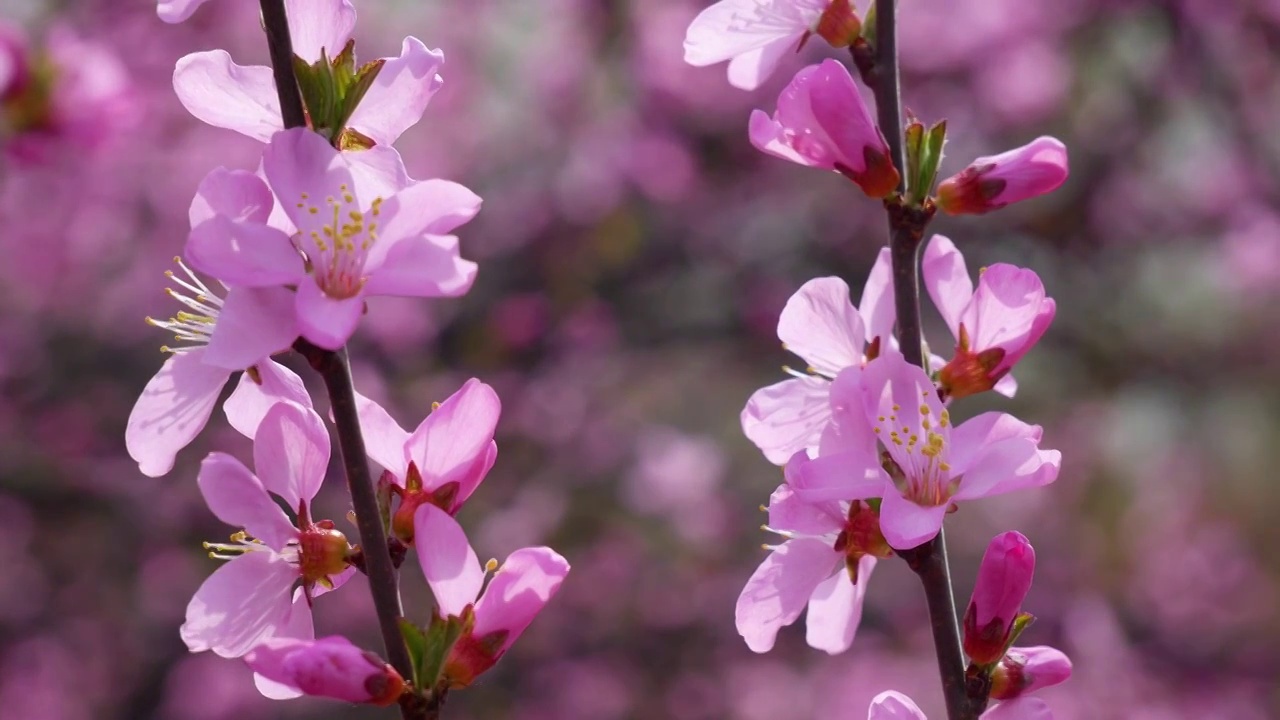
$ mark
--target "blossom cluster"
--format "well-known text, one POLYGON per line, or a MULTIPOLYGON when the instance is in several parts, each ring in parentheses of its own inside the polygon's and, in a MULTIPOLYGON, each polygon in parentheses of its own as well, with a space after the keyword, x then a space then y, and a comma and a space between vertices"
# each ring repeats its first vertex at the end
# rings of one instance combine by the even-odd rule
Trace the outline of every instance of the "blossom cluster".
MULTIPOLYGON (((495 465, 501 402, 492 387, 474 378, 434 408, 410 433, 378 405, 357 393, 352 399, 368 459, 383 469, 377 488, 387 548, 352 544, 334 521, 322 518, 314 502, 330 469, 330 434, 300 377, 274 358, 295 348, 308 357, 337 358, 359 326, 369 296, 454 297, 468 292, 478 267, 461 256, 455 230, 476 215, 482 200, 467 188, 449 180, 411 178, 392 143, 420 119, 441 82, 443 54, 408 36, 399 55, 357 65, 352 37, 357 13, 349 0, 289 0, 285 4, 307 125, 286 129, 271 67, 240 67, 222 50, 193 53, 178 60, 173 81, 178 97, 194 116, 214 126, 234 130, 264 143, 257 168, 216 168, 201 181, 190 207, 190 231, 167 293, 183 307, 171 319, 147 322, 173 334, 177 344, 132 408, 126 432, 126 446, 144 474, 160 477, 173 469, 177 455, 206 426, 231 375, 240 373, 235 391, 221 404, 229 425, 253 441, 253 469, 227 453, 213 452, 202 461, 196 481, 211 512, 237 530, 226 543, 204 543, 211 557, 226 561, 196 590, 180 632, 189 650, 242 659, 255 671, 259 691, 273 699, 312 695, 375 704, 438 702, 448 690, 467 686, 499 660, 557 591, 570 570, 566 560, 548 547, 527 547, 482 566, 455 515, 495 465), (371 553, 387 553, 397 567, 411 548, 437 602, 425 628, 399 618, 412 667, 396 667, 338 635, 317 639, 310 609, 321 596, 340 589, 356 571, 371 572, 371 553)), ((159 2, 160 17, 173 22, 188 17, 199 3, 159 2)))
MULTIPOLYGON (((1018 388, 1011 371, 1047 331, 1057 308, 1035 271, 1001 263, 982 268, 975 284, 959 249, 947 238, 936 234, 924 244, 921 268, 925 288, 953 337, 951 356, 935 356, 921 337, 921 361, 912 360, 893 333, 901 289, 893 281, 902 276, 889 247, 882 249, 855 307, 846 281, 834 276, 805 282, 783 308, 776 331, 785 349, 805 361, 789 378, 754 392, 741 414, 742 430, 769 460, 783 467, 784 481, 770 497, 764 529, 781 537, 742 590, 736 609, 737 630, 756 653, 771 650, 779 630, 807 611, 807 644, 835 655, 853 644, 873 571, 882 558, 923 550, 941 531, 945 518, 969 501, 1052 483, 1059 474, 1061 453, 1041 447, 1043 429, 1003 412, 984 412, 959 423, 951 417, 956 401, 988 390, 1012 397, 1018 388)), ((936 182, 947 125, 925 126, 911 117, 905 129, 878 127, 847 65, 830 58, 799 70, 778 97, 776 113, 752 112, 748 135, 755 148, 801 165, 839 172, 871 198, 884 200, 893 223, 920 234, 934 212, 980 214, 1051 191, 1067 178, 1066 150, 1058 140, 1044 137, 1016 150, 978 159, 952 177, 936 182), (896 162, 885 133, 906 133, 906 167, 896 162)), ((1000 700, 983 718, 1049 718, 1047 705, 1026 693, 1066 679, 1071 663, 1053 648, 1012 646, 1032 618, 1019 609, 1030 584, 1035 555, 1025 537, 1008 532, 991 542, 963 626, 969 678, 989 685, 978 700, 1000 700)), ((703 11, 688 28, 685 60, 699 66, 729 59, 729 82, 746 90, 758 87, 784 53, 817 36, 849 52, 865 81, 875 83, 873 36, 846 0, 722 0, 703 11)), ((924 718, 911 699, 891 691, 875 698, 868 719, 924 718)), ((915 246, 910 246, 909 273, 916 275, 915 246)))

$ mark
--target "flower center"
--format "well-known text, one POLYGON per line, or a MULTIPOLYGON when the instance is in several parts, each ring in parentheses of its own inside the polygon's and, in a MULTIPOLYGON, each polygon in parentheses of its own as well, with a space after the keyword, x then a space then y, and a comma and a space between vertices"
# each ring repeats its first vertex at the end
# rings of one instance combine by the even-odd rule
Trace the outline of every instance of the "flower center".
POLYGON ((951 467, 947 460, 948 429, 950 424, 949 411, 942 409, 936 430, 930 418, 931 410, 927 404, 922 403, 919 408, 921 420, 919 430, 915 431, 905 424, 899 425, 897 413, 902 409, 897 403, 891 407, 894 414, 878 416, 873 430, 888 452, 883 460, 885 467, 904 497, 921 506, 938 506, 947 502, 958 486, 958 478, 951 478, 951 467))
POLYGON ((341 184, 340 197, 326 196, 322 207, 311 203, 308 193, 302 193, 297 206, 324 224, 314 225, 301 239, 302 248, 317 284, 326 295, 334 299, 348 299, 358 295, 367 279, 363 272, 369 252, 377 242, 378 219, 384 199, 380 197, 373 200, 368 211, 369 217, 361 210, 347 184, 341 184))
POLYGON ((201 348, 208 344, 223 304, 223 299, 214 294, 179 257, 174 257, 175 262, 186 279, 169 270, 164 273, 180 290, 165 288, 166 293, 188 309, 179 311, 168 320, 156 320, 150 317, 144 318, 148 324, 172 332, 178 342, 191 344, 176 347, 162 346, 161 351, 171 353, 179 353, 201 348))

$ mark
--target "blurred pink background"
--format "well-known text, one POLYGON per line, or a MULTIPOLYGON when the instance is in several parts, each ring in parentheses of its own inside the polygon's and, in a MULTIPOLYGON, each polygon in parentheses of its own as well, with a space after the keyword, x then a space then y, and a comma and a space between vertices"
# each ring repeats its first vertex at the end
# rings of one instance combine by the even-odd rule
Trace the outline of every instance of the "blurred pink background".
MULTIPOLYGON (((358 50, 365 59, 395 53, 405 33, 445 52, 444 87, 398 146, 414 176, 460 180, 486 198, 480 217, 460 230, 463 253, 482 267, 469 296, 445 302, 375 299, 352 348, 357 385, 409 426, 472 375, 495 385, 504 402, 498 465, 460 517, 482 559, 528 544, 551 543, 575 566, 559 597, 492 673, 448 702, 447 719, 862 720, 875 693, 897 688, 942 718, 941 698, 919 585, 900 561, 878 568, 854 649, 836 658, 808 649, 796 627, 766 656, 751 654, 733 629, 733 600, 762 555, 758 508, 782 477, 740 433, 737 416, 752 390, 782 378, 774 324, 786 297, 808 278, 836 273, 858 288, 886 235, 882 211, 845 180, 763 156, 746 142, 749 109, 770 109, 792 70, 836 52, 814 42, 756 93, 729 88, 722 67, 691 68, 682 61, 683 31, 705 0, 359 0, 358 50)), ((900 5, 905 105, 925 120, 947 118, 952 135, 943 172, 1047 133, 1070 147, 1072 178, 1056 194, 981 218, 936 221, 978 267, 1001 259, 1035 268, 1058 303, 1057 323, 1020 366, 1017 400, 982 397, 957 405, 962 416, 997 406, 1045 427, 1045 445, 1064 451, 1062 475, 1052 487, 968 505, 947 523, 958 602, 966 603, 978 557, 994 533, 1019 528, 1034 544, 1041 564, 1026 609, 1039 616, 1023 643, 1057 645, 1074 659, 1075 677, 1044 693, 1060 719, 1253 720, 1280 717, 1280 566, 1275 449, 1280 445, 1280 137, 1280 3, 1273 0, 903 0, 900 5)), ((171 315, 163 274, 185 239, 187 206, 201 176, 217 165, 252 168, 258 143, 189 118, 171 91, 172 65, 186 52, 223 47, 243 65, 268 61, 253 1, 213 0, 182 26, 160 23, 149 0, 4 1, 0 14, 38 46, 52 29, 104 45, 119 59, 122 103, 89 119, 94 136, 0 157, 0 644, 0 720, 247 720, 393 717, 394 712, 307 700, 278 703, 258 696, 242 663, 187 653, 176 632, 191 593, 216 566, 199 545, 229 534, 200 501, 194 469, 208 450, 250 451, 219 415, 167 478, 145 479, 123 450, 125 417, 169 340, 141 319, 171 315)), ((317 628, 379 647, 367 593, 361 579, 317 604, 317 628)), ((337 468, 318 508, 341 523, 346 506, 337 468)), ((408 614, 427 614, 424 583, 411 571, 404 582, 408 614)), ((930 314, 931 337, 943 343, 946 329, 930 314)))

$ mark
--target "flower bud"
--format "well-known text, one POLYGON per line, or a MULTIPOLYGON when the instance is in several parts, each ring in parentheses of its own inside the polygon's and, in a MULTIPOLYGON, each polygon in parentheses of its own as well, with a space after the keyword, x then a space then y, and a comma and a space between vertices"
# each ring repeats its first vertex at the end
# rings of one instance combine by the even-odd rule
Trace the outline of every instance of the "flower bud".
POLYGON ((830 59, 800 70, 779 97, 776 114, 772 118, 757 109, 751 116, 749 132, 752 144, 763 152, 803 165, 837 171, 852 180, 871 198, 884 198, 896 190, 900 177, 890 157, 886 141, 874 122, 853 79, 844 65, 830 59))
POLYGON ((312 641, 289 638, 270 638, 244 656, 245 662, 260 675, 308 695, 331 698, 354 703, 365 703, 383 706, 396 702, 406 686, 400 675, 379 657, 361 649, 339 635, 312 641))
POLYGON ((850 0, 832 0, 819 18, 814 33, 828 42, 832 47, 843 48, 849 46, 857 39, 863 26, 850 0))
POLYGON ((1071 676, 1072 665, 1068 657, 1057 649, 1047 646, 1023 647, 1010 648, 1005 656, 993 670, 990 697, 997 700, 1010 700, 1046 687, 1062 683, 1071 676))
POLYGON ((308 583, 325 582, 329 576, 339 574, 348 567, 347 557, 350 547, 344 534, 336 530, 332 521, 324 520, 303 529, 299 534, 299 568, 302 579, 308 583))
POLYGON ((937 192, 937 204, 943 211, 953 215, 986 213, 1016 202, 1043 195, 1061 186, 1068 176, 1068 161, 1066 147, 1056 138, 1041 136, 1027 145, 993 156, 979 158, 962 171, 940 183, 937 192))
POLYGON ((1027 538, 1014 530, 996 536, 988 546, 981 563, 972 598, 964 617, 963 630, 963 648, 972 661, 978 665, 988 665, 999 661, 1012 639, 1010 635, 1019 617, 1022 603, 1031 585, 1035 561, 1034 551, 1027 538))

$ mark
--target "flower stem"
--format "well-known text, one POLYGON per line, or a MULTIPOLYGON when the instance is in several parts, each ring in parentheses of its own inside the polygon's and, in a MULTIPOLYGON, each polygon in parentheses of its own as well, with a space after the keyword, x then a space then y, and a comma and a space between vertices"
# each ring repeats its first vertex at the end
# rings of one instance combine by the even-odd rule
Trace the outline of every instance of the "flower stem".
MULTIPOLYGON (((919 366, 924 367, 918 281, 918 255, 925 227, 932 214, 928 209, 907 207, 900 199, 907 189, 896 31, 895 0, 875 0, 876 24, 875 32, 874 85, 878 123, 887 141, 891 157, 901 176, 897 195, 885 201, 889 222, 891 255, 899 345, 905 360, 919 366)), ((949 720, 975 720, 966 694, 965 670, 943 531, 941 529, 934 539, 910 550, 899 553, 921 580, 924 589, 949 720)))
MULTIPOLYGON (((402 614, 397 573, 390 554, 379 510, 359 421, 349 363, 345 349, 334 351, 324 350, 299 337, 293 346, 322 377, 329 397, 352 504, 356 517, 365 569, 383 640, 388 661, 404 679, 413 677, 411 660, 399 628, 399 620, 402 614)), ((293 68, 292 42, 283 0, 260 0, 261 13, 268 44, 284 128, 306 127, 306 116, 293 68)), ((405 705, 400 705, 403 720, 439 717, 436 713, 414 713, 405 705)))

